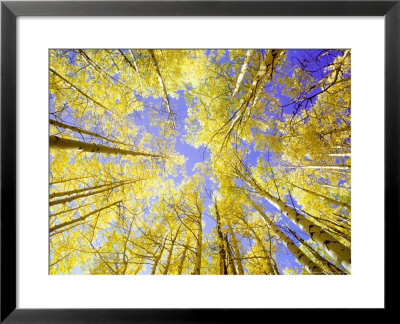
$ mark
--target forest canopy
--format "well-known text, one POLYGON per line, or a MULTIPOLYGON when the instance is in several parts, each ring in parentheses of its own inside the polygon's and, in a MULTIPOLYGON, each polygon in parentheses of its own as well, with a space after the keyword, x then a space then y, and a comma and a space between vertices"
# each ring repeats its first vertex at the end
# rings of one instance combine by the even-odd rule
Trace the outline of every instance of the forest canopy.
POLYGON ((179 50, 159 49, 54 49, 49 51, 49 144, 50 148, 49 193, 49 274, 152 275, 330 275, 351 274, 351 51, 347 49, 288 50, 280 49, 179 50))

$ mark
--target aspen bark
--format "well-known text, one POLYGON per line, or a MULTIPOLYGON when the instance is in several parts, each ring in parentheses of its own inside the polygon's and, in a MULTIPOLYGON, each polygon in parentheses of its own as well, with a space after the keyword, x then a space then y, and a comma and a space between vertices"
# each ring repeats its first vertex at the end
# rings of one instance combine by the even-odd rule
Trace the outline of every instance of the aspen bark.
POLYGON ((351 153, 332 153, 330 154, 329 155, 329 156, 334 157, 350 157, 351 155, 351 153))
POLYGON ((343 275, 345 274, 342 270, 338 268, 323 257, 316 251, 305 241, 300 237, 297 234, 297 238, 300 242, 301 243, 300 248, 302 250, 306 249, 310 253, 321 263, 324 268, 324 266, 326 267, 328 271, 326 272, 339 275, 343 275))
POLYGON ((312 195, 320 198, 323 200, 331 203, 345 208, 349 211, 351 210, 351 206, 347 204, 336 200, 326 196, 313 191, 296 185, 292 183, 287 181, 282 181, 298 189, 308 193, 312 195))
POLYGON ((117 79, 109 74, 92 60, 87 53, 83 50, 78 50, 79 53, 88 64, 92 66, 97 73, 104 78, 108 79, 109 78, 113 80, 113 82, 119 83, 121 84, 117 79))
POLYGON ((73 220, 62 223, 54 226, 50 228, 49 232, 51 233, 59 229, 72 224, 83 221, 84 220, 94 214, 98 213, 103 210, 107 209, 121 202, 121 199, 120 201, 114 202, 114 203, 109 205, 93 211, 86 215, 73 220))
POLYGON ((52 206, 69 202, 73 201, 77 199, 82 198, 101 193, 111 190, 112 190, 125 184, 129 184, 134 182, 135 181, 131 181, 127 182, 122 182, 112 186, 111 185, 108 187, 104 189, 87 193, 78 195, 75 195, 67 198, 56 200, 51 201, 49 202, 49 206, 52 206))
POLYGON ((139 71, 138 65, 137 65, 135 56, 133 50, 131 49, 130 51, 133 59, 133 63, 135 68, 135 70, 138 76, 140 84, 140 87, 143 94, 143 87, 142 78, 139 71))
POLYGON ((350 187, 345 187, 332 185, 322 184, 317 184, 320 185, 322 187, 324 187, 332 189, 337 189, 341 190, 340 189, 348 191, 352 190, 351 189, 350 187))
POLYGON ((219 263, 220 275, 224 275, 228 274, 226 262, 226 255, 224 247, 224 238, 221 230, 220 217, 216 201, 214 204, 216 214, 217 226, 218 239, 219 257, 219 263))
POLYGON ((241 68, 241 70, 236 83, 235 88, 232 94, 232 99, 236 96, 239 90, 241 84, 248 69, 249 63, 252 57, 256 51, 254 50, 252 50, 248 49, 246 53, 246 57, 241 68))
POLYGON ((117 144, 127 145, 127 144, 117 141, 109 139, 108 138, 94 132, 89 131, 73 126, 66 124, 50 119, 49 118, 49 123, 54 126, 60 127, 66 129, 67 129, 87 135, 102 139, 106 141, 111 142, 117 144))
POLYGON ((279 271, 278 273, 271 260, 271 254, 265 246, 259 237, 253 229, 252 231, 258 243, 262 248, 264 252, 265 257, 265 261, 268 267, 268 271, 270 275, 279 275, 279 271))
POLYGON ((136 68, 132 63, 125 55, 122 51, 123 50, 118 49, 120 50, 118 50, 124 59, 125 62, 128 63, 129 66, 136 72, 137 72, 136 68))
POLYGON ((90 190, 98 189, 104 187, 108 187, 111 185, 109 184, 105 184, 101 185, 90 187, 68 191, 62 192, 55 192, 49 195, 49 197, 50 199, 58 197, 65 196, 82 192, 90 190))
POLYGON ((91 101, 98 106, 101 107, 113 115, 118 116, 116 117, 120 118, 119 116, 107 107, 102 104, 90 96, 88 95, 75 85, 59 74, 55 71, 50 68, 49 70, 63 81, 69 85, 83 96, 91 101))
POLYGON ((160 155, 152 154, 138 151, 134 151, 128 150, 92 143, 86 143, 81 141, 70 139, 61 138, 53 135, 49 137, 50 148, 55 149, 64 149, 79 150, 84 152, 95 153, 111 154, 116 155, 120 155, 139 156, 154 157, 154 158, 163 157, 160 155))
POLYGON ((199 215, 198 229, 197 236, 197 244, 196 251, 195 266, 193 274, 196 275, 200 275, 201 273, 200 271, 201 269, 202 248, 202 216, 200 213, 199 215))
POLYGON ((236 269, 232 252, 229 242, 228 237, 229 236, 225 235, 225 240, 227 249, 228 259, 229 267, 232 274, 237 275, 237 273, 236 269))
POLYGON ((274 275, 279 275, 279 272, 277 272, 271 261, 269 252, 260 238, 252 227, 243 219, 242 220, 243 222, 252 233, 256 241, 261 248, 264 253, 265 259, 262 259, 265 261, 268 268, 268 273, 274 275))
POLYGON ((160 258, 161 259, 165 246, 166 239, 165 239, 162 246, 161 250, 157 257, 156 257, 154 265, 153 264, 151 275, 154 275, 156 271, 160 258))
POLYGON ((51 234, 49 231, 49 238, 51 238, 53 236, 63 233, 63 232, 71 230, 76 227, 87 223, 88 221, 80 223, 75 223, 75 224, 67 228, 65 228, 61 230, 55 232, 51 232, 51 234))
POLYGON ((58 180, 50 182, 49 185, 52 185, 60 183, 68 182, 78 180, 89 178, 92 176, 81 176, 83 177, 69 178, 71 179, 58 180))
MULTIPOLYGON (((321 224, 322 224, 326 222, 331 224, 335 227, 332 228, 340 227, 339 232, 342 228, 345 231, 350 232, 351 230, 351 226, 348 225, 347 222, 348 221, 339 223, 338 222, 331 219, 323 218, 325 215, 324 213, 318 210, 319 214, 320 212, 321 217, 318 217, 311 214, 305 210, 303 209, 301 209, 302 212, 308 216, 316 220, 321 224)), ((327 228, 331 228, 331 226, 327 224, 326 223, 327 228)), ((337 215, 338 214, 333 213, 336 217, 337 215)), ((343 234, 347 234, 348 233, 343 232, 343 234)))
POLYGON ((187 251, 188 247, 187 247, 190 243, 189 237, 186 241, 186 246, 185 244, 184 248, 181 258, 178 268, 178 275, 182 275, 183 267, 186 256, 187 251))
POLYGON ((147 51, 149 51, 152 62, 155 67, 156 71, 156 72, 160 86, 163 92, 164 99, 166 103, 170 118, 172 122, 174 126, 175 125, 174 121, 174 117, 170 106, 170 102, 168 96, 167 90, 164 82, 160 72, 157 60, 155 56, 154 50, 151 49, 147 51))
POLYGON ((289 250, 294 256, 306 269, 309 273, 314 274, 324 274, 322 270, 312 261, 294 244, 290 238, 285 235, 270 219, 257 204, 255 204, 248 196, 248 200, 257 211, 264 219, 267 223, 271 229, 279 238, 282 242, 289 250))
POLYGON ((175 243, 176 240, 179 233, 180 227, 180 225, 171 243, 167 260, 167 262, 164 269, 163 274, 164 275, 166 275, 168 272, 172 256, 173 250, 175 243))
POLYGON ((261 63, 258 71, 254 77, 244 98, 241 100, 239 109, 236 111, 229 121, 231 124, 225 136, 228 138, 232 132, 237 123, 242 119, 247 108, 247 106, 251 98, 254 94, 259 84, 267 73, 268 71, 270 72, 269 77, 271 77, 276 64, 275 59, 279 57, 283 54, 284 50, 268 50, 267 54, 265 55, 264 59, 261 63))
POLYGON ((263 189, 262 190, 255 181, 251 182, 247 179, 243 178, 243 180, 255 189, 259 194, 267 199, 269 203, 275 207, 289 219, 312 238, 313 240, 339 264, 340 264, 351 273, 351 253, 350 249, 339 242, 324 230, 307 219, 303 216, 299 214, 292 208, 287 205, 281 200, 273 196, 263 189))
POLYGON ((67 213, 72 211, 77 210, 81 208, 92 204, 84 204, 86 205, 79 206, 75 208, 67 209, 53 214, 49 214, 49 218, 54 217, 61 214, 67 213))
POLYGON ((351 127, 347 125, 348 126, 346 126, 339 128, 334 129, 329 131, 323 132, 322 135, 327 135, 331 134, 344 132, 349 131, 351 131, 351 127))
POLYGON ((317 169, 326 170, 324 169, 331 170, 339 170, 347 172, 349 172, 351 168, 351 166, 345 165, 328 165, 326 166, 311 165, 307 166, 295 166, 292 168, 307 169, 317 169))
POLYGON ((327 260, 319 253, 304 240, 293 230, 290 228, 288 228, 289 232, 300 242, 300 248, 303 252, 307 254, 307 252, 313 256, 314 256, 317 261, 317 265, 326 273, 338 275, 342 275, 346 274, 346 273, 327 260))
POLYGON ((51 267, 55 265, 61 261, 66 258, 73 253, 71 252, 67 254, 62 257, 56 261, 55 261, 48 266, 51 267))
POLYGON ((242 263, 241 255, 240 253, 238 241, 234 232, 233 231, 232 226, 229 220, 228 221, 228 227, 230 235, 230 236, 232 239, 232 241, 236 258, 236 262, 238 269, 238 271, 240 275, 244 275, 244 271, 242 263))
POLYGON ((128 234, 127 234, 124 246, 123 255, 123 262, 124 266, 123 269, 122 274, 125 275, 128 267, 128 262, 126 253, 127 247, 127 246, 132 229, 133 221, 131 221, 128 232, 128 234))

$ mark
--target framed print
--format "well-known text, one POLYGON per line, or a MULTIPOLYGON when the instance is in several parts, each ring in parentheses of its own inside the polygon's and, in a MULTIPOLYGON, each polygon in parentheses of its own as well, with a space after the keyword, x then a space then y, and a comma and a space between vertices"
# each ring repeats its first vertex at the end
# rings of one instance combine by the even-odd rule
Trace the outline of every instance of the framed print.
POLYGON ((232 322, 251 315, 264 316, 273 309, 352 308, 392 309, 393 301, 389 295, 396 280, 393 269, 398 223, 398 200, 399 14, 399 1, 187 1, 63 2, 7 1, 2 2, 1 87, 1 320, 7 322, 232 322))

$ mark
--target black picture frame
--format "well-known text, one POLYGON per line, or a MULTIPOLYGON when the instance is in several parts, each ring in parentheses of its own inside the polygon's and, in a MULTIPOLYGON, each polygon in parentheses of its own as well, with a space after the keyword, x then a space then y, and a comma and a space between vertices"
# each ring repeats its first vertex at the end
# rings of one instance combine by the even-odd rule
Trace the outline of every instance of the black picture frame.
POLYGON ((16 17, 21 16, 384 16, 385 22, 385 187, 385 310, 393 309, 396 305, 396 299, 391 297, 399 280, 393 263, 398 257, 396 241, 400 234, 399 203, 399 178, 400 146, 399 142, 400 116, 400 5, 399 0, 391 1, 255 1, 85 1, 72 2, 54 1, 2 1, 1 6, 1 242, 1 296, 1 322, 12 323, 159 323, 238 322, 244 315, 253 318, 265 316, 274 310, 266 309, 83 309, 16 309, 16 194, 17 190, 16 183, 16 53, 16 17))

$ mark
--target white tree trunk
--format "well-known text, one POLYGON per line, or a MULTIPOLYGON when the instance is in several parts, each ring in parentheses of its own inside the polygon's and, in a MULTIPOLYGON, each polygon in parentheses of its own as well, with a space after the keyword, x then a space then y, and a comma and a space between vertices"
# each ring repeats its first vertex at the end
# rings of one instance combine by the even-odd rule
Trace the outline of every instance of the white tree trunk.
POLYGON ((316 225, 298 213, 292 208, 287 205, 281 200, 273 196, 266 191, 262 189, 255 183, 253 183, 246 179, 242 179, 255 189, 259 194, 267 199, 269 203, 275 207, 306 233, 329 255, 339 264, 340 264, 351 273, 351 253, 350 249, 339 242, 320 227, 316 225))
POLYGON ((303 265, 309 273, 314 274, 324 274, 324 272, 312 261, 293 243, 291 239, 284 234, 269 218, 262 210, 262 209, 249 198, 248 199, 252 205, 259 213, 264 219, 267 223, 271 229, 279 238, 288 249, 292 253, 299 263, 303 265))
POLYGON ((49 118, 49 123, 54 126, 59 127, 66 129, 67 129, 84 134, 102 139, 106 141, 111 142, 117 144, 127 145, 127 144, 117 141, 109 139, 108 138, 96 133, 85 130, 66 124, 50 119, 49 118))
POLYGON ((152 157, 161 157, 161 155, 152 154, 138 151, 134 151, 112 147, 104 145, 92 143, 88 143, 76 140, 57 137, 58 136, 51 135, 49 138, 50 149, 62 149, 79 150, 83 152, 108 154, 119 155, 141 156, 152 157))
POLYGON ((185 261, 186 255, 188 248, 188 244, 189 246, 190 242, 189 238, 187 238, 186 242, 186 246, 185 244, 184 249, 181 258, 178 268, 178 275, 182 275, 183 267, 185 261))
MULTIPOLYGON (((56 192, 52 193, 49 195, 49 199, 65 196, 91 190, 98 189, 104 187, 108 187, 111 185, 109 184, 105 184, 101 185, 79 189, 71 190, 72 191, 56 192)), ((118 182, 114 183, 117 184, 118 182)))
POLYGON ((260 65, 259 69, 257 73, 254 77, 244 98, 241 100, 239 109, 234 114, 231 119, 231 125, 226 133, 226 137, 229 137, 231 133, 236 125, 243 117, 247 109, 247 106, 254 95, 257 87, 267 73, 269 71, 269 78, 271 78, 274 68, 277 62, 275 61, 285 52, 282 50, 268 50, 267 54, 265 55, 264 59, 260 65))
POLYGON ((351 157, 351 153, 333 153, 329 154, 329 156, 334 157, 351 157))
POLYGON ((163 273, 165 276, 168 272, 171 261, 172 256, 173 252, 174 245, 180 230, 180 225, 171 243, 171 245, 169 251, 167 262, 163 272, 163 273))
POLYGON ((249 48, 246 53, 246 57, 241 68, 241 71, 237 79, 236 85, 234 90, 232 94, 232 99, 236 96, 239 90, 241 84, 247 71, 249 63, 252 57, 256 51, 254 50, 250 50, 249 48))
POLYGON ((196 257, 195 260, 195 266, 193 274, 196 275, 200 275, 201 273, 200 271, 201 269, 202 248, 202 222, 201 213, 199 216, 198 228, 197 237, 196 257))
POLYGON ((170 118, 174 126, 174 117, 171 109, 167 91, 166 87, 160 72, 157 60, 155 56, 154 50, 151 49, 147 51, 149 51, 152 62, 155 67, 158 80, 163 93, 164 99, 165 100, 170 118))
POLYGON ((101 212, 101 211, 109 208, 112 206, 119 204, 121 201, 121 200, 101 208, 93 211, 84 216, 56 225, 50 228, 49 233, 51 233, 59 229, 72 224, 83 221, 87 218, 94 214, 101 212))
POLYGON ((351 210, 351 206, 347 204, 336 200, 326 196, 313 191, 296 185, 290 182, 284 181, 283 182, 287 184, 288 184, 293 187, 303 191, 321 199, 328 202, 332 204, 336 204, 337 205, 345 208, 349 211, 351 210))
POLYGON ((236 262, 238 267, 238 271, 240 275, 243 275, 244 273, 241 256, 239 248, 238 241, 234 232, 233 231, 230 221, 228 219, 228 226, 230 235, 232 239, 235 255, 236 262))

